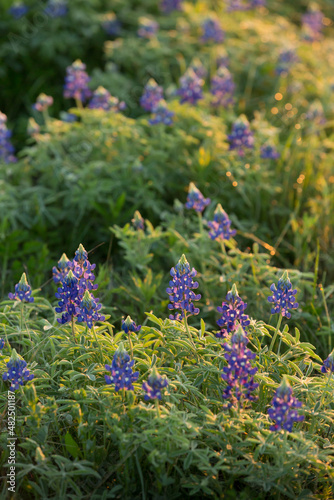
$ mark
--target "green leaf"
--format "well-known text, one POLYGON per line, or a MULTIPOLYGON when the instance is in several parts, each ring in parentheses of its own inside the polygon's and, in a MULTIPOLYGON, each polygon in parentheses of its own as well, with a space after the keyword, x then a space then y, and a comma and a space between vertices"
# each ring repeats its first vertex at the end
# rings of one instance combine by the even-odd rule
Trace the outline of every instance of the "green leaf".
POLYGON ((66 450, 71 454, 74 459, 79 457, 78 456, 82 453, 80 453, 80 449, 78 445, 73 438, 69 432, 67 432, 65 436, 65 442, 66 450))
POLYGON ((205 323, 203 319, 201 317, 201 325, 200 334, 200 338, 204 336, 205 332, 205 323))
POLYGON ((295 339, 298 344, 300 337, 300 332, 298 328, 296 326, 295 328, 295 339))

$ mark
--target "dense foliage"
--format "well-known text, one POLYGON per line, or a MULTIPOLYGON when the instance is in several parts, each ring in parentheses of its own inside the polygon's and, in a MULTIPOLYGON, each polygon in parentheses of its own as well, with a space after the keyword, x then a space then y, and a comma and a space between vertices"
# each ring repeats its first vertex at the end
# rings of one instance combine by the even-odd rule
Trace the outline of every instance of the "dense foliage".
MULTIPOLYGON (((134 498, 323 499, 333 498, 333 333, 334 155, 334 37, 330 0, 308 5, 306 1, 242 0, 195 2, 145 0, 29 1, 19 5, 7 0, 0 6, 0 85, 0 283, 0 413, 5 427, 9 382, 16 395, 16 474, 18 499, 134 498)), ((8 469, 7 433, 2 431, 0 464, 3 478, 8 469)), ((0 493, 6 498, 6 483, 0 493)))

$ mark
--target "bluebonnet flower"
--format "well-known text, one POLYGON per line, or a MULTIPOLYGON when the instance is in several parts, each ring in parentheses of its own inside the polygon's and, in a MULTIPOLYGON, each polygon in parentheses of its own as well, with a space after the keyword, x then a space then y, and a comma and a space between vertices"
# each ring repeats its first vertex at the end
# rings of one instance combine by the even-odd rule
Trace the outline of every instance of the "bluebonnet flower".
POLYGON ((137 209, 134 214, 134 218, 131 221, 133 225, 136 230, 144 230, 144 220, 139 211, 137 209))
POLYGON ((274 406, 268 409, 268 416, 276 423, 270 427, 270 431, 278 431, 282 429, 291 433, 294 422, 299 422, 304 420, 304 416, 299 415, 297 409, 301 407, 302 403, 295 398, 291 387, 285 376, 282 382, 276 391, 275 395, 271 403, 274 406))
POLYGON ((58 267, 54 266, 52 269, 54 282, 57 283, 61 282, 65 279, 67 275, 70 270, 69 263, 70 265, 70 260, 64 252, 58 262, 58 267))
POLYGON ((86 322, 88 328, 93 328, 93 322, 98 321, 104 321, 105 317, 98 312, 101 309, 102 305, 98 303, 99 299, 95 298, 88 290, 86 290, 81 301, 77 310, 77 322, 86 322))
POLYGON ((122 25, 120 21, 113 12, 112 12, 105 14, 102 21, 102 26, 105 32, 110 36, 111 36, 115 37, 119 35, 121 30, 122 25))
POLYGON ((212 240, 219 239, 224 240, 228 240, 236 234, 236 230, 230 230, 231 222, 228 216, 220 204, 218 204, 214 213, 214 220, 207 223, 210 229, 209 236, 212 240))
POLYGON ((175 268, 173 267, 170 272, 172 279, 169 283, 169 287, 165 290, 168 293, 171 304, 168 305, 168 309, 171 310, 175 309, 181 311, 174 314, 169 315, 169 319, 176 320, 182 320, 187 312, 190 315, 197 315, 200 309, 195 307, 192 301, 200 300, 201 296, 200 294, 196 295, 193 290, 198 288, 198 282, 194 282, 192 278, 196 276, 197 272, 194 268, 190 269, 190 266, 184 254, 183 254, 175 268))
POLYGON ((186 103, 197 104, 198 100, 203 99, 203 92, 202 88, 204 84, 204 80, 198 77, 194 71, 190 67, 180 79, 180 85, 181 83, 180 89, 176 92, 181 96, 180 103, 186 103))
POLYGON ((232 75, 226 67, 220 67, 216 73, 211 80, 211 88, 210 90, 214 98, 211 103, 213 106, 217 107, 221 106, 226 107, 234 103, 233 93, 235 89, 235 86, 232 75))
POLYGON ((228 139, 230 142, 229 150, 237 150, 239 156, 245 156, 245 148, 249 149, 253 149, 254 145, 254 137, 252 132, 251 132, 249 123, 246 117, 242 116, 237 120, 234 123, 232 127, 232 134, 228 135, 228 139))
POLYGON ((88 87, 88 85, 90 78, 85 70, 86 70, 86 65, 79 60, 76 60, 72 65, 67 68, 67 74, 65 79, 64 92, 64 98, 73 98, 78 101, 83 102, 87 100, 91 97, 91 91, 88 87))
POLYGON ((46 14, 53 18, 62 17, 66 16, 68 12, 68 10, 67 1, 61 0, 48 0, 44 10, 45 14, 46 14))
POLYGON ((5 340, 2 338, 0 338, 0 350, 2 350, 3 349, 5 344, 5 340))
POLYGON ((98 300, 89 293, 85 293, 98 289, 98 285, 93 283, 95 277, 93 271, 97 265, 91 264, 88 259, 88 254, 81 243, 76 252, 73 260, 68 260, 66 255, 64 254, 58 263, 59 269, 53 268, 54 281, 59 280, 61 284, 55 295, 59 300, 56 312, 62 314, 62 317, 57 319, 59 323, 64 324, 69 322, 76 316, 79 322, 86 321, 90 329, 93 321, 103 321, 105 318, 98 313, 102 306, 98 304, 98 300))
POLYGON ((202 29, 203 33, 201 37, 201 41, 204 42, 213 42, 218 43, 223 42, 224 38, 225 38, 225 34, 218 20, 213 18, 208 18, 203 21, 202 25, 202 29))
POLYGON ((249 0, 249 7, 250 9, 254 9, 260 7, 262 7, 266 5, 266 0, 249 0))
POLYGON ((146 393, 144 397, 145 401, 156 399, 161 400, 162 396, 161 391, 166 387, 167 387, 169 382, 167 378, 160 375, 154 365, 152 372, 147 381, 142 384, 142 388, 146 393))
POLYGON ((280 158, 280 153, 276 150, 274 146, 270 145, 265 145, 261 147, 260 153, 260 157, 264 159, 276 159, 280 158))
POLYGON ((9 293, 8 295, 9 299, 14 300, 18 300, 22 302, 26 302, 30 303, 34 302, 34 298, 31 295, 32 292, 30 287, 27 281, 26 275, 27 274, 23 273, 20 280, 15 286, 15 293, 9 293))
POLYGON ((95 280, 95 276, 92 271, 96 268, 96 264, 91 264, 88 259, 88 254, 82 244, 80 244, 75 254, 74 260, 69 262, 69 267, 73 272, 74 276, 79 279, 79 285, 81 289, 90 291, 98 288, 97 284, 94 285, 93 282, 95 280))
POLYGON ((182 10, 182 6, 183 0, 161 0, 160 5, 160 7, 161 11, 167 14, 168 14, 174 11, 180 11, 182 10))
POLYGON ((147 83, 144 89, 143 94, 140 99, 140 104, 143 109, 149 112, 154 111, 158 104, 163 98, 163 88, 157 84, 157 83, 152 77, 147 83))
POLYGON ((249 9, 249 4, 247 1, 243 0, 227 0, 226 3, 228 12, 239 11, 245 11, 249 9))
POLYGON ((288 309, 297 309, 299 304, 295 302, 295 297, 297 290, 292 290, 292 285, 288 276, 288 272, 286 270, 278 281, 277 290, 275 284, 270 285, 270 289, 273 293, 273 296, 268 297, 268 301, 274 305, 271 310, 271 314, 280 313, 285 317, 289 319, 291 315, 288 311, 288 309))
POLYGON ((6 163, 13 163, 17 161, 16 157, 14 155, 14 148, 10 140, 12 133, 11 131, 7 129, 7 125, 6 124, 7 120, 7 116, 0 111, 0 162, 2 161, 6 163))
POLYGON ((8 9, 8 13, 17 20, 21 18, 27 14, 30 8, 21 2, 16 2, 8 9))
POLYGON ((124 320, 122 318, 122 330, 126 333, 132 332, 135 333, 141 330, 141 325, 139 325, 137 326, 135 322, 132 320, 130 316, 126 316, 128 317, 124 320))
POLYGON ((91 109, 102 109, 108 111, 118 112, 125 109, 126 105, 122 100, 120 103, 119 99, 111 95, 108 90, 101 86, 99 86, 94 92, 91 100, 88 106, 91 109))
POLYGON ((276 74, 281 75, 288 74, 289 71, 292 65, 298 62, 299 62, 299 58, 295 52, 294 50, 290 49, 289 50, 285 50, 283 51, 279 54, 278 65, 276 68, 276 74))
POLYGON ((13 391, 18 390, 20 385, 23 386, 25 382, 32 380, 35 376, 26 368, 27 364, 25 360, 19 358, 17 353, 15 349, 13 349, 11 358, 7 364, 7 371, 3 375, 3 380, 11 383, 10 390, 13 391))
POLYGON ((195 185, 192 181, 189 185, 188 195, 187 197, 187 201, 184 206, 188 209, 193 209, 197 212, 199 213, 203 212, 203 211, 207 205, 209 205, 211 201, 210 198, 204 198, 204 196, 203 195, 195 185))
POLYGON ((159 28, 159 24, 155 21, 154 20, 147 17, 140 17, 139 20, 139 28, 137 32, 138 36, 142 38, 146 38, 149 39, 154 38, 159 28))
POLYGON ((34 119, 30 117, 28 121, 27 131, 28 135, 33 137, 38 134, 40 133, 40 127, 34 119))
POLYGON ((78 303, 80 294, 80 289, 78 284, 79 280, 73 274, 71 269, 67 274, 65 278, 61 281, 62 286, 58 288, 58 289, 55 295, 57 299, 59 299, 58 305, 55 309, 56 313, 62 314, 62 317, 56 320, 61 324, 65 324, 71 321, 73 317, 77 316, 78 303))
POLYGON ((229 400, 228 407, 230 407, 238 401, 240 405, 245 400, 253 401, 256 397, 251 394, 260 384, 254 382, 254 376, 258 369, 252 366, 252 361, 257 355, 246 347, 249 341, 240 324, 231 338, 231 344, 226 343, 222 346, 226 352, 224 355, 228 365, 223 368, 222 379, 228 384, 224 390, 222 397, 229 400))
POLYGON ((266 5, 266 0, 228 0, 227 4, 228 6, 227 10, 230 11, 244 11, 261 7, 266 5))
POLYGON ((192 69, 199 78, 204 80, 206 77, 208 72, 207 71, 207 70, 199 59, 195 58, 189 67, 192 69))
POLYGON ((153 115, 148 121, 150 125, 163 124, 169 126, 173 124, 173 118, 175 113, 174 112, 169 110, 167 106, 167 104, 164 100, 160 100, 154 110, 153 115))
POLYGON ((53 103, 53 97, 51 96, 47 96, 46 94, 42 93, 37 97, 36 102, 33 106, 34 109, 40 112, 44 112, 48 110, 48 109, 53 103))
POLYGON ((302 25, 305 32, 305 39, 312 42, 321 39, 323 26, 324 15, 318 10, 313 9, 309 11, 302 16, 302 25))
POLYGON ((111 372, 111 375, 105 375, 105 380, 107 384, 115 384, 115 391, 117 392, 121 389, 129 390, 133 390, 133 382, 137 381, 139 376, 139 372, 133 372, 132 368, 134 364, 134 360, 130 361, 130 357, 123 347, 123 344, 120 345, 116 352, 115 352, 111 366, 109 365, 105 365, 106 370, 111 372))
POLYGON ((217 311, 222 314, 221 318, 217 322, 218 326, 222 329, 216 335, 216 337, 221 338, 225 338, 231 333, 235 332, 239 324, 244 330, 250 323, 249 316, 243 313, 247 307, 247 303, 244 303, 240 297, 239 297, 237 289, 234 283, 232 289, 227 293, 226 298, 226 302, 222 301, 222 306, 217 306, 217 311))
POLYGON ((334 372, 334 348, 331 353, 329 355, 324 362, 323 366, 321 368, 321 372, 323 373, 327 373, 329 369, 330 373, 334 372))

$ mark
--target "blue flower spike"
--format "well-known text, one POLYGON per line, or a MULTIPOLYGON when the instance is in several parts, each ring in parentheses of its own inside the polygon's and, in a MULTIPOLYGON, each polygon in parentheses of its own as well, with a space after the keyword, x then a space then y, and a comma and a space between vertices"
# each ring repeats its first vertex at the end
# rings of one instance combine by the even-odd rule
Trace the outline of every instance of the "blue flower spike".
POLYGON ((241 298, 239 297, 237 288, 235 284, 233 284, 232 289, 227 293, 225 302, 223 301, 221 306, 217 306, 217 311, 222 314, 221 318, 216 322, 221 329, 216 335, 217 338, 226 338, 230 334, 236 331, 238 324, 243 328, 246 334, 245 328, 250 324, 249 316, 243 313, 247 307, 247 303, 243 302, 241 298))
POLYGON ((157 84, 157 83, 152 77, 147 83, 144 89, 143 94, 140 99, 140 105, 145 111, 152 112, 154 111, 161 99, 163 99, 163 88, 157 84))
POLYGON ((200 191, 195 185, 193 182, 190 182, 188 192, 187 201, 184 206, 188 209, 193 209, 198 213, 202 213, 206 206, 210 205, 211 199, 209 198, 204 198, 203 194, 200 191))
POLYGON ((53 274, 53 279, 55 283, 58 283, 63 281, 70 270, 69 266, 70 260, 64 252, 58 262, 58 267, 54 266, 52 270, 53 274))
POLYGON ((131 331, 132 333, 136 333, 141 330, 141 325, 137 326, 135 322, 134 322, 129 315, 125 320, 122 320, 122 329, 128 336, 130 346, 131 356, 132 360, 133 358, 133 348, 131 338, 131 331))
POLYGON ((235 89, 235 85, 231 74, 227 68, 222 66, 218 68, 217 73, 212 77, 211 81, 211 85, 210 92, 214 97, 211 103, 213 107, 223 107, 225 108, 231 105, 233 105, 234 101, 233 94, 235 89))
POLYGON ((251 393, 259 386, 254 381, 254 376, 258 369, 252 365, 252 361, 257 355, 245 346, 249 341, 241 325, 238 325, 236 330, 231 337, 231 342, 223 345, 224 350, 227 351, 224 356, 228 364, 223 369, 222 378, 227 384, 222 394, 223 399, 229 400, 228 407, 237 405, 239 411, 245 400, 253 401, 256 397, 251 393))
POLYGON ((151 374, 148 378, 148 380, 141 385, 143 389, 146 393, 144 397, 145 401, 154 400, 154 399, 161 400, 162 398, 162 390, 169 385, 169 381, 165 376, 161 376, 158 372, 155 366, 152 369, 151 374))
POLYGON ((228 216, 224 210, 221 204, 218 204, 214 213, 214 220, 208 222, 208 225, 211 230, 209 233, 209 237, 213 240, 228 240, 236 234, 236 230, 230 230, 231 222, 228 216))
POLYGON ((77 322, 86 322, 89 329, 93 329, 93 323, 97 321, 104 321, 105 317, 98 312, 101 309, 102 305, 98 303, 99 299, 95 298, 88 290, 86 290, 80 303, 80 307, 78 311, 77 318, 77 322))
POLYGON ((236 150, 239 156, 243 157, 245 155, 246 149, 254 149, 254 135, 250 129, 250 125, 246 117, 243 115, 233 123, 232 128, 232 132, 228 135, 228 139, 230 143, 229 150, 236 150))
POLYGON ((189 103, 193 105, 196 105, 198 101, 203 98, 203 90, 204 80, 198 77, 192 68, 188 68, 184 75, 180 79, 180 88, 177 92, 180 97, 180 104, 189 103))
POLYGON ((11 357, 7 365, 7 371, 3 375, 3 380, 11 383, 10 390, 13 392, 19 389, 19 387, 24 385, 24 383, 29 381, 33 379, 34 377, 27 368, 27 364, 25 360, 21 359, 18 355, 15 349, 13 349, 11 357))
POLYGON ((291 318, 291 314, 288 309, 296 309, 299 305, 296 301, 295 296, 297 292, 297 289, 292 290, 292 285, 289 278, 287 270, 286 270, 278 281, 277 288, 274 283, 270 286, 270 290, 273 292, 273 296, 268 297, 268 301, 274 305, 271 310, 271 314, 280 314, 284 317, 291 318))
POLYGON ((14 300, 18 300, 18 301, 31 303, 34 302, 34 298, 31 295, 32 291, 30 286, 27 281, 27 278, 25 273, 23 273, 20 280, 15 286, 15 293, 9 293, 8 295, 9 299, 14 300))
POLYGON ((148 120, 149 125, 155 125, 162 124, 168 126, 172 126, 174 117, 175 113, 173 111, 169 110, 166 102, 162 98, 155 107, 152 116, 153 117, 148 120))
POLYGON ((329 355, 324 362, 323 366, 321 368, 321 372, 324 373, 330 372, 330 374, 334 372, 334 348, 331 353, 329 355))
POLYGON ((82 108, 82 103, 90 98, 92 93, 88 86, 90 79, 86 71, 86 65, 82 61, 78 59, 71 66, 67 67, 67 74, 65 79, 64 92, 64 98, 75 98, 78 108, 82 108))
POLYGON ((105 369, 111 373, 111 375, 105 375, 105 380, 107 384, 115 384, 115 391, 117 392, 122 389, 127 390, 134 390, 133 386, 133 382, 137 381, 139 376, 139 372, 133 372, 134 360, 131 360, 122 343, 120 343, 119 347, 114 355, 113 360, 111 365, 105 365, 105 369))
POLYGON ((161 0, 160 6, 160 10, 165 14, 169 14, 174 11, 181 11, 183 7, 182 2, 183 4, 183 0, 161 0))
POLYGON ((122 101, 120 102, 118 98, 111 95, 109 91, 102 86, 99 86, 94 92, 91 100, 87 108, 94 109, 100 109, 106 111, 111 111, 117 113, 122 110, 126 109, 126 104, 122 101))
POLYGON ((215 43, 219 43, 223 42, 225 37, 225 33, 222 28, 220 24, 218 19, 212 18, 208 18, 203 21, 202 26, 202 35, 201 40, 203 43, 210 42, 215 43))
POLYGON ((141 330, 141 325, 138 325, 138 327, 134 321, 133 321, 129 315, 128 315, 126 319, 124 320, 122 320, 122 330, 126 333, 132 332, 135 333, 141 330))
POLYGON ((276 391, 275 395, 271 403, 272 407, 268 409, 268 415, 275 423, 270 428, 271 431, 275 431, 284 430, 291 433, 294 422, 300 422, 304 420, 304 416, 298 414, 297 409, 301 407, 302 403, 295 398, 291 387, 285 375, 281 384, 276 391))
POLYGON ((15 150, 11 142, 11 138, 12 134, 11 130, 8 130, 7 125, 7 117, 4 113, 0 112, 0 163, 3 162, 7 164, 10 163, 16 163, 17 159, 14 154, 15 150))
POLYGON ((176 320, 181 320, 186 317, 186 314, 191 315, 196 315, 199 313, 199 309, 194 306, 193 301, 200 300, 201 296, 200 294, 196 294, 192 291, 198 288, 198 282, 192 280, 197 274, 197 272, 194 268, 190 269, 190 266, 184 254, 183 254, 175 268, 173 267, 170 272, 172 279, 169 283, 169 287, 166 289, 171 303, 168 305, 168 309, 171 310, 175 309, 178 311, 173 315, 169 315, 169 319, 176 320))
POLYGON ((143 218, 138 210, 136 210, 133 218, 131 221, 133 225, 133 226, 137 231, 142 230, 144 230, 144 224, 145 222, 143 218))

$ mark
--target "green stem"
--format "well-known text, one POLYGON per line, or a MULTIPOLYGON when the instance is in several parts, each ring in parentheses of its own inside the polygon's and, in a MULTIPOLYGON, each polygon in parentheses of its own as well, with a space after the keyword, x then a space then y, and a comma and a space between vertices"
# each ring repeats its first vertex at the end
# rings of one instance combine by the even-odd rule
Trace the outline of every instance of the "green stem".
POLYGON ((318 274, 319 262, 320 248, 319 239, 317 239, 317 250, 315 264, 314 277, 313 284, 312 301, 312 305, 314 304, 314 300, 316 293, 317 280, 318 274))
POLYGON ((227 254, 225 245, 223 240, 221 238, 220 240, 220 244, 222 252, 226 259, 227 259, 227 254))
POLYGON ((156 409, 157 415, 157 416, 160 420, 161 416, 159 404, 159 401, 156 397, 155 402, 156 409))
POLYGON ((327 380, 327 382, 324 390, 323 390, 319 405, 318 411, 319 411, 322 405, 325 395, 326 392, 328 388, 330 380, 332 374, 332 370, 330 370, 329 373, 327 380))
POLYGON ((200 235, 199 246, 200 259, 201 277, 203 281, 202 285, 203 285, 204 290, 206 299, 209 300, 210 298, 209 292, 206 285, 206 281, 204 278, 206 271, 206 259, 204 254, 203 253, 204 232, 203 221, 202 213, 198 212, 197 211, 199 223, 199 231, 200 235))
POLYGON ((23 326, 23 313, 24 305, 22 301, 20 304, 20 331, 22 334, 23 326))
POLYGON ((128 336, 130 348, 131 355, 131 359, 133 359, 133 347, 131 339, 130 331, 128 331, 128 336))
POLYGON ((222 253, 225 259, 224 259, 226 263, 227 264, 230 271, 232 272, 232 265, 229 257, 227 253, 224 241, 225 240, 219 239, 222 253))
POLYGON ((75 328, 74 317, 72 314, 71 321, 72 335, 75 343, 77 343, 75 336, 75 328))
POLYGON ((331 344, 331 322, 325 296, 324 289, 322 285, 320 285, 320 289, 322 297, 326 315, 327 320, 329 328, 328 345, 329 351, 330 353, 332 349, 331 344))
POLYGON ((280 313, 277 325, 275 330, 274 337, 273 335, 271 343, 269 347, 268 354, 270 354, 274 346, 278 333, 282 320, 283 317, 281 313, 280 313))
POLYGON ((126 389, 124 388, 122 388, 122 394, 123 408, 123 412, 125 415, 126 411, 126 389))
POLYGON ((197 212, 199 221, 199 232, 202 237, 203 234, 203 221, 202 214, 201 212, 197 212))
POLYGON ((49 115, 47 110, 46 110, 42 112, 43 118, 44 118, 45 126, 45 127, 48 132, 48 127, 49 115))
POLYGON ((282 468, 284 468, 284 464, 286 455, 287 441, 287 437, 288 433, 285 429, 284 432, 283 444, 282 457, 282 468))
POLYGON ((186 332, 191 343, 195 350, 196 350, 196 346, 195 345, 192 337, 190 332, 187 320, 186 311, 184 311, 184 324, 186 331, 186 332))
POLYGON ((83 105, 81 100, 79 99, 75 99, 76 105, 78 109, 83 110, 83 105))
MULTIPOLYGON (((20 330, 22 334, 23 329, 24 317, 24 307, 25 307, 23 302, 21 302, 20 307, 20 330)), ((27 330, 30 342, 32 342, 31 336, 30 333, 29 329, 27 326, 27 330)))
POLYGON ((97 338, 94 326, 94 325, 93 323, 92 329, 94 337, 95 340, 99 348, 101 360, 102 366, 103 364, 103 354, 101 346, 97 338))

